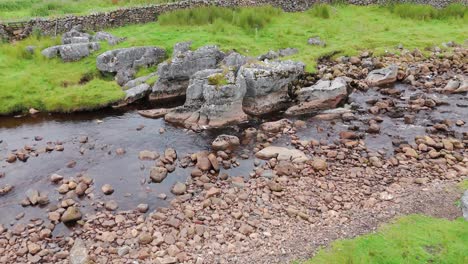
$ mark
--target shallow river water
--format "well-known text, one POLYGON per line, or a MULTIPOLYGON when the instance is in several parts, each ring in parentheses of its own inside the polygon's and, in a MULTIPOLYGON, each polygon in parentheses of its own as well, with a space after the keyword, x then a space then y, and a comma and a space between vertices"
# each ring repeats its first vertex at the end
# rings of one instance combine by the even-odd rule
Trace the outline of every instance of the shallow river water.
MULTIPOLYGON (((25 215, 20 221, 26 223, 35 218, 46 218, 48 206, 56 204, 60 195, 55 190, 58 186, 52 184, 49 179, 50 175, 56 173, 68 178, 81 174, 86 174, 94 179, 94 200, 85 198, 80 202, 84 213, 91 213, 96 207, 89 204, 96 201, 116 200, 120 210, 131 210, 141 203, 149 204, 150 211, 160 206, 166 206, 171 197, 170 188, 176 181, 185 181, 190 175, 191 168, 184 169, 179 167, 161 183, 150 183, 149 170, 155 161, 143 161, 138 159, 139 152, 143 150, 156 151, 161 154, 169 147, 174 148, 180 157, 203 150, 210 150, 211 143, 217 135, 225 133, 240 135, 243 129, 258 122, 221 130, 211 130, 197 133, 167 124, 163 119, 151 119, 142 117, 135 111, 102 110, 98 112, 70 114, 41 114, 36 116, 14 117, 0 117, 0 172, 5 173, 5 177, 0 178, 0 187, 8 184, 14 186, 14 190, 0 198, 0 224, 8 225, 15 222, 15 217, 24 211, 25 215), (50 204, 44 208, 36 207, 22 207, 20 203, 28 189, 35 189, 49 193, 50 204), (31 157, 25 162, 18 161, 9 165, 5 160, 6 155, 14 150, 23 148, 27 144, 39 152, 38 157, 31 157), (63 142, 64 151, 41 152, 48 142, 63 142), (103 184, 111 184, 116 191, 110 196, 104 196, 100 190, 103 184), (123 155, 115 155, 116 148, 123 148, 127 152, 123 155), (87 136, 89 140, 84 145, 77 140, 81 136, 87 136), (166 201, 157 197, 162 193, 169 195, 166 201), (66 164, 76 161, 76 166, 69 168, 66 164), (35 140, 36 136, 43 137, 40 141, 35 140), (165 133, 160 133, 161 128, 165 129, 165 133)), ((370 150, 384 150, 388 155, 392 153, 392 138, 399 137, 412 143, 415 135, 422 135, 430 124, 447 118, 451 120, 468 120, 468 103, 465 95, 436 95, 450 104, 438 107, 436 111, 422 111, 417 114, 416 124, 405 125, 402 118, 391 118, 382 114, 381 133, 376 135, 366 135, 365 140, 370 150)), ((308 124, 307 128, 299 130, 297 134, 302 140, 321 139, 332 142, 338 139, 338 133, 354 125, 364 130, 361 120, 350 122, 318 120, 312 117, 302 117, 308 124)), ((368 106, 365 102, 371 99, 383 97, 377 92, 371 90, 365 93, 361 92, 354 92, 349 100, 355 109, 355 113, 359 119, 369 119, 368 106)), ((254 167, 253 159, 239 160, 241 166, 225 171, 231 176, 248 176, 254 167)), ((401 97, 403 103, 413 92, 406 86, 399 85, 398 88, 404 91, 401 97)), ((455 128, 456 137, 467 131, 465 127, 455 128)), ((284 145, 288 143, 287 138, 276 141, 274 145, 284 145)), ((56 227, 55 234, 60 233, 67 229, 56 227)), ((245 148, 252 150, 252 146, 241 146, 239 151, 245 148)))

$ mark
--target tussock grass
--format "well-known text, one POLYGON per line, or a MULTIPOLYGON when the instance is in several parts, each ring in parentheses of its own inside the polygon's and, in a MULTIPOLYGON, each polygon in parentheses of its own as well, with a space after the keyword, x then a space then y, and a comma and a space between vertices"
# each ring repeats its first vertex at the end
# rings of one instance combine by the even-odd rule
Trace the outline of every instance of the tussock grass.
POLYGON ((158 18, 159 23, 164 26, 181 26, 217 24, 222 26, 222 24, 228 23, 231 25, 240 27, 248 31, 252 31, 260 29, 264 27, 275 18, 276 18, 284 13, 281 9, 269 6, 248 8, 234 8, 234 9, 212 6, 207 7, 202 7, 191 9, 179 10, 161 15, 158 18))
POLYGON ((315 4, 311 9, 307 10, 307 13, 315 17, 326 19, 330 18, 331 12, 332 12, 331 7, 330 5, 322 4, 315 4))
POLYGON ((468 263, 468 222, 462 218, 453 221, 417 215, 402 217, 395 222, 381 227, 377 233, 358 237, 354 239, 348 240, 336 241, 329 248, 320 250, 317 255, 304 264, 312 264, 351 263, 367 264, 386 263, 390 264, 409 263, 424 263, 457 264, 468 263))
MULTIPOLYGON (((114 35, 129 38, 117 46, 111 47, 103 42, 101 50, 78 62, 64 63, 59 59, 44 59, 40 53, 43 48, 60 43, 59 39, 34 37, 12 44, 0 44, 0 114, 26 110, 31 107, 47 111, 71 111, 76 109, 93 108, 117 100, 123 96, 121 89, 111 78, 103 76, 96 69, 95 60, 98 55, 107 50, 126 47, 150 45, 163 47, 170 52, 176 42, 193 40, 193 49, 210 44, 215 44, 225 51, 234 49, 245 55, 256 57, 268 51, 289 47, 298 49, 299 53, 293 55, 287 59, 305 62, 308 71, 314 71, 318 58, 338 52, 336 56, 345 55, 355 55, 364 50, 372 50, 376 54, 381 54, 388 50, 392 51, 400 42, 407 49, 424 48, 452 40, 462 44, 468 34, 468 24, 457 18, 415 21, 411 19, 403 18, 393 13, 389 9, 377 6, 360 7, 356 6, 339 5, 333 7, 333 12, 329 19, 313 16, 306 12, 273 14, 264 25, 253 34, 251 27, 258 22, 246 22, 246 26, 239 22, 226 21, 222 19, 215 19, 213 23, 197 25, 174 25, 157 22, 143 25, 134 25, 108 30, 114 35), (311 46, 307 44, 307 38, 317 35, 328 43, 326 47, 311 46), (34 55, 27 54, 24 50, 29 45, 38 46, 34 55), (81 82, 83 76, 92 76, 88 82, 81 82)), ((236 12, 253 16, 257 11, 229 9, 231 13, 236 12)), ((140 69, 138 76, 145 75, 156 70, 153 66, 151 69, 140 69)))
POLYGON ((441 19, 443 20, 453 18, 463 18, 468 19, 468 6, 463 5, 459 3, 450 4, 446 7, 442 9, 437 9, 432 6, 428 5, 419 5, 411 4, 405 3, 407 4, 398 4, 388 5, 391 12, 398 15, 403 18, 408 18, 420 20, 437 19, 441 19))

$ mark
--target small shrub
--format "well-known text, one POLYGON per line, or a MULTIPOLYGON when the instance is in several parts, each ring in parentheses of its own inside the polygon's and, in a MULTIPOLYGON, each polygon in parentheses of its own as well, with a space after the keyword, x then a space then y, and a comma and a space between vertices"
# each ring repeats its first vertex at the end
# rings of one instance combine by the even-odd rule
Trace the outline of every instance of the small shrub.
POLYGON ((307 13, 315 17, 326 19, 330 18, 331 9, 329 5, 323 4, 317 4, 307 11, 307 13))

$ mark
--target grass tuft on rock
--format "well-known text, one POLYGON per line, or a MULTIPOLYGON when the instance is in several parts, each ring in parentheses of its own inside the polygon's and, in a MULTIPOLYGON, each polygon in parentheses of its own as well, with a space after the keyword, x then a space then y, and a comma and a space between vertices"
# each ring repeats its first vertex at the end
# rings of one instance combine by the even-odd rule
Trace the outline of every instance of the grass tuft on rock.
POLYGON ((354 239, 333 242, 331 246, 318 252, 316 256, 303 264, 325 264, 338 263, 381 264, 422 263, 459 264, 468 263, 468 222, 461 218, 456 220, 450 221, 446 219, 441 219, 418 215, 412 215, 397 219, 394 223, 384 225, 379 229, 377 233, 361 236, 354 239))

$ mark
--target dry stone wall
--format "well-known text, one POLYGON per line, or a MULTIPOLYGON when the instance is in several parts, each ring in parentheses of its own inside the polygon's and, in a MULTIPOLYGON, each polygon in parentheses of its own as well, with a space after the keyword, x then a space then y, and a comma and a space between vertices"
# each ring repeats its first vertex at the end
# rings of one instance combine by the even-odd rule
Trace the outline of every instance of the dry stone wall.
MULTIPOLYGON (((22 22, 8 23, 0 23, 0 40, 19 40, 31 35, 35 30, 44 35, 57 35, 68 31, 75 25, 82 25, 85 30, 90 30, 95 31, 107 28, 139 23, 148 23, 156 20, 158 15, 169 11, 212 5, 227 7, 271 5, 277 7, 279 7, 288 12, 305 10, 315 3, 325 3, 332 2, 332 0, 190 0, 171 3, 131 8, 124 8, 109 12, 97 13, 84 16, 68 16, 57 18, 37 18, 22 22)), ((399 0, 402 2, 414 2, 428 4, 438 7, 442 7, 454 2, 460 2, 467 4, 468 0, 399 0)), ((363 5, 384 3, 393 0, 346 0, 352 4, 363 5)))

